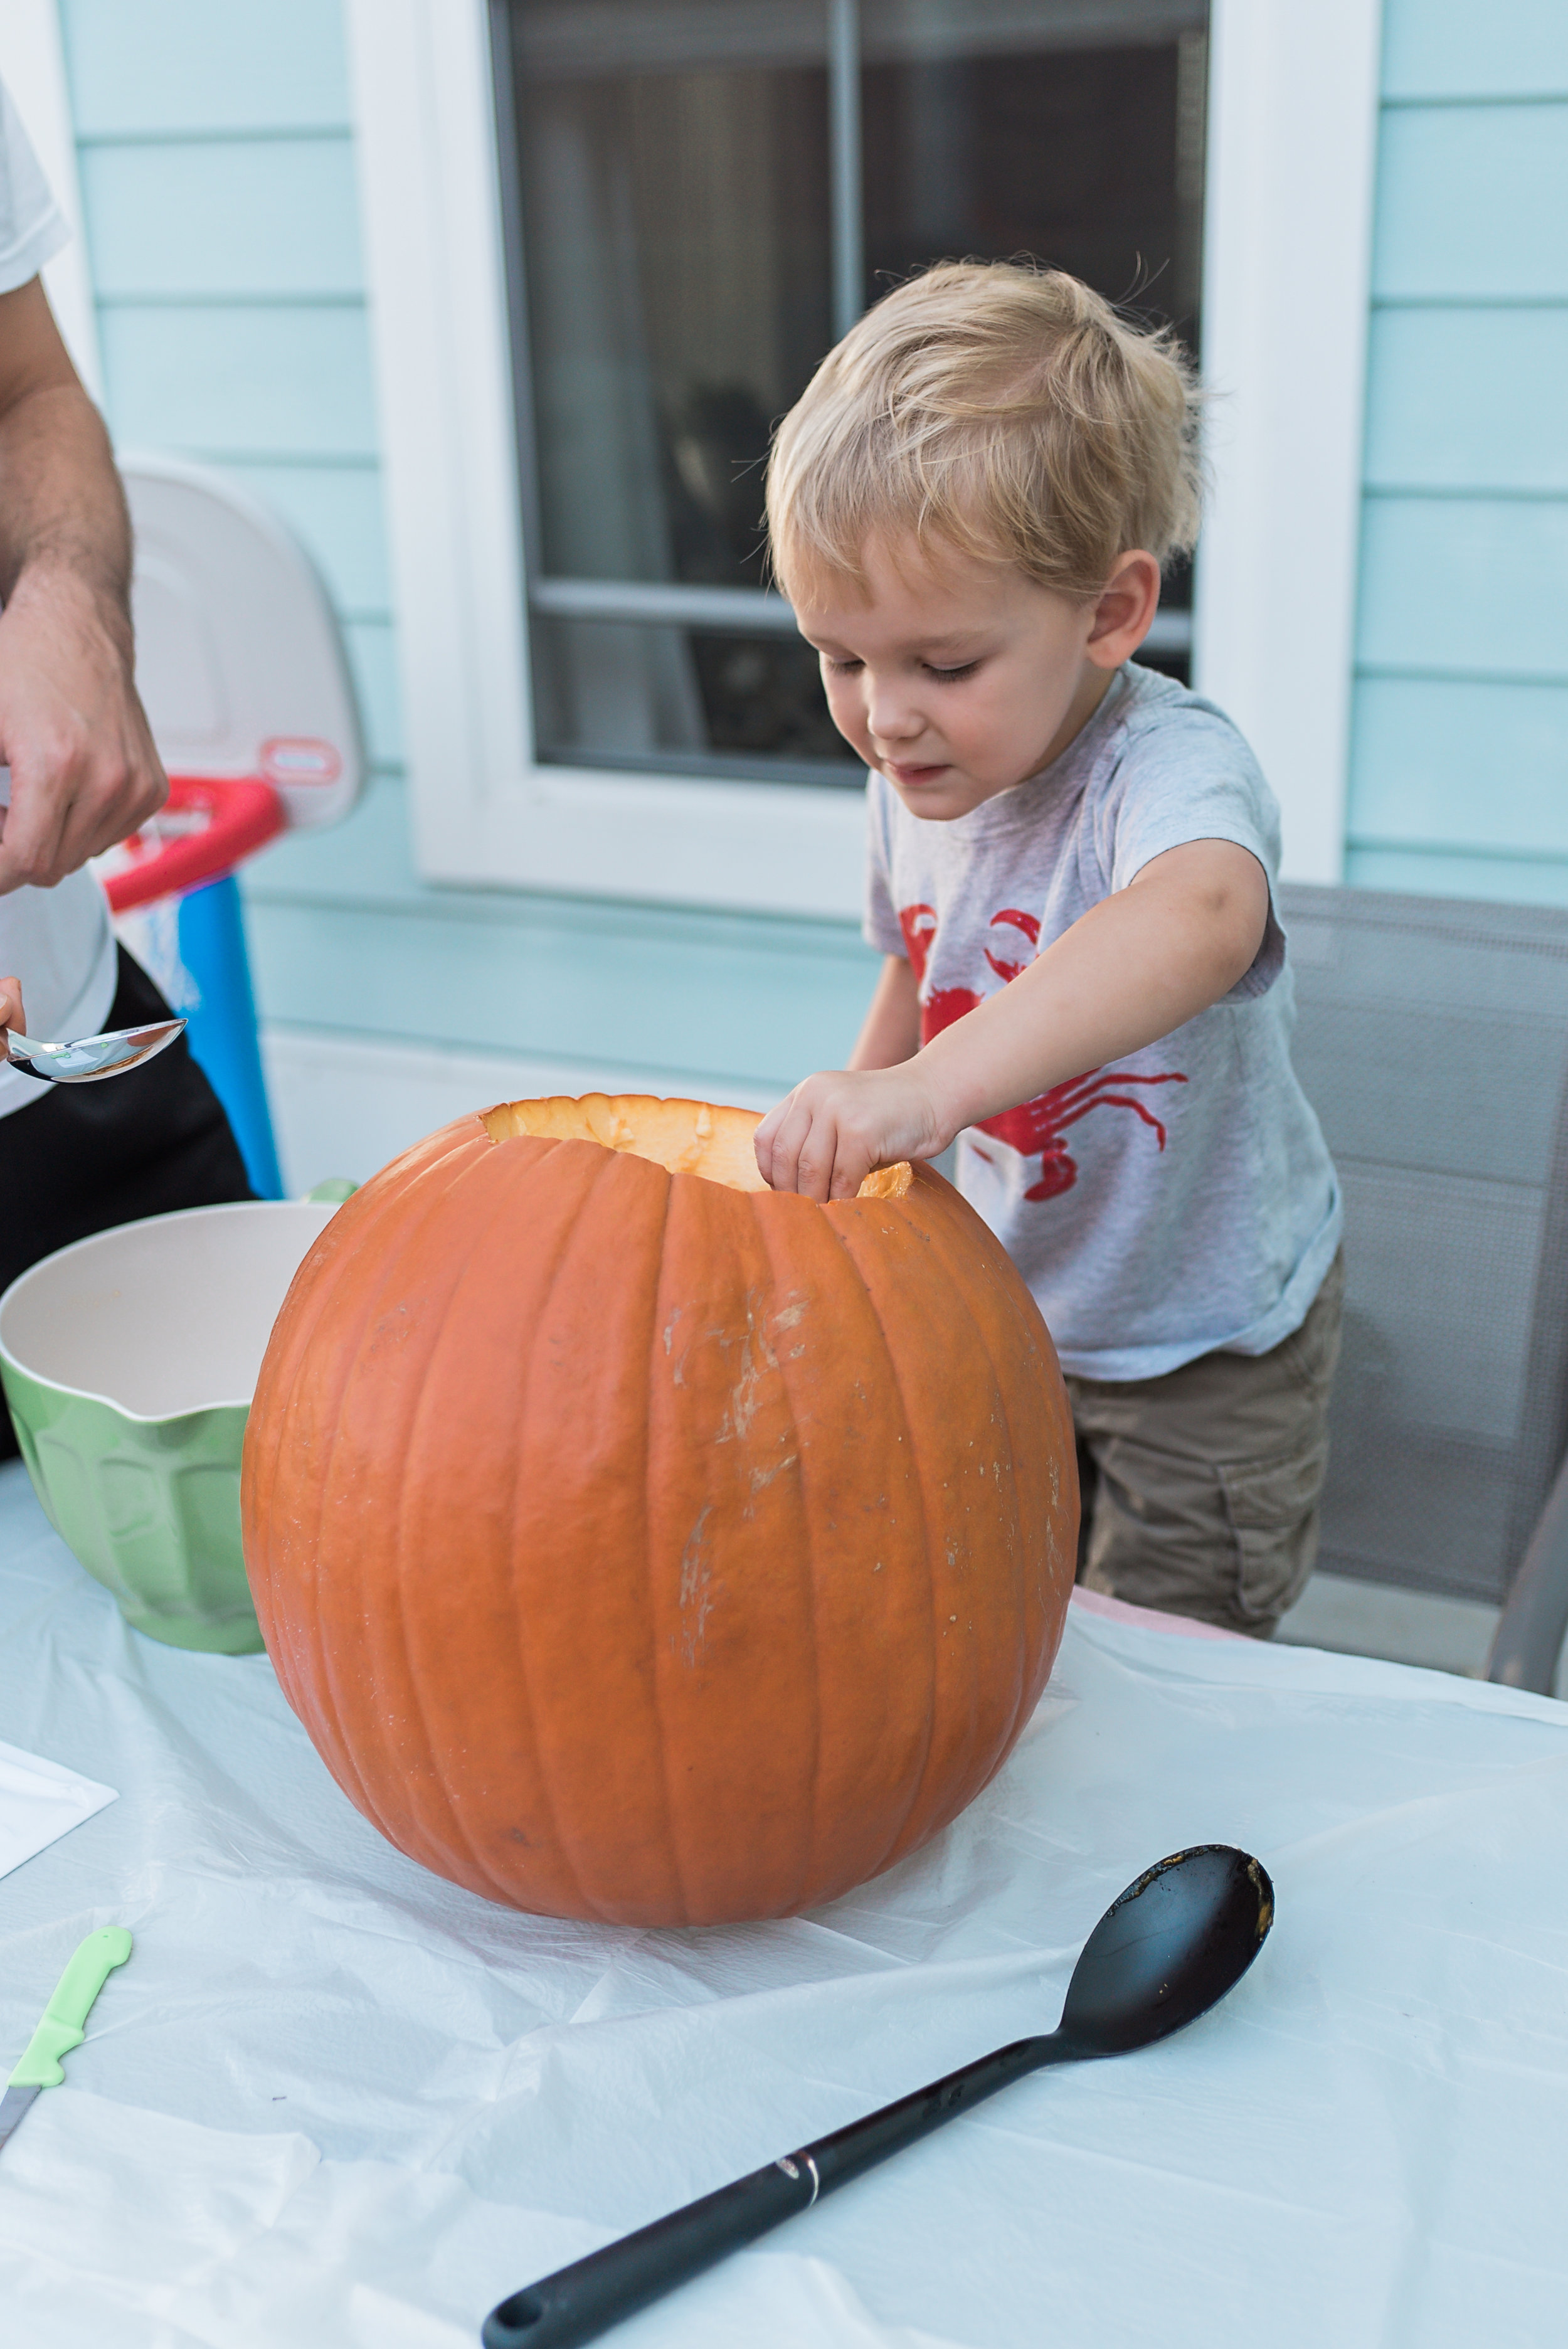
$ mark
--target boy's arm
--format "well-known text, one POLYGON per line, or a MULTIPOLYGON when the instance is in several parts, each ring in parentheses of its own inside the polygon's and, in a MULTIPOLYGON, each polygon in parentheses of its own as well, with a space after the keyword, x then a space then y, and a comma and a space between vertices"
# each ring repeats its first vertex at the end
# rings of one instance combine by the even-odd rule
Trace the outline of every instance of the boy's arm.
POLYGON ((903 955, 888 954, 847 1068, 852 1071, 886 1069, 911 1060, 920 1048, 920 1009, 917 983, 912 965, 903 955))
POLYGON ((1212 840, 1186 843, 1150 860, 1130 885, 1090 909, 1011 984, 943 1032, 903 1065, 817 1075, 804 1081, 762 1122, 755 1137, 758 1167, 773 1188, 799 1191, 819 1200, 853 1195, 866 1174, 880 1165, 937 1155, 960 1130, 1154 1042, 1218 1000, 1250 969, 1264 936, 1269 901, 1267 876, 1251 852, 1233 843, 1212 840))

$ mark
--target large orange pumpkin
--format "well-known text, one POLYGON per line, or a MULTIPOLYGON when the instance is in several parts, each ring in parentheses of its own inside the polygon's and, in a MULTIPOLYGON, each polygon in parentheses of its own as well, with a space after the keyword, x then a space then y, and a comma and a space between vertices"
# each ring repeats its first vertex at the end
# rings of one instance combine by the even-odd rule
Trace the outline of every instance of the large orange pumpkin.
POLYGON ((709 1922, 779 1915, 829 1899, 892 1865, 950 1822, 997 1771, 1043 1689, 1059 1640, 1075 1567, 1077 1492, 1070 1415, 1045 1323, 1002 1248, 953 1188, 928 1169, 889 1169, 829 1207, 764 1187, 751 1155, 755 1115, 691 1102, 598 1096, 510 1104, 457 1122, 394 1162, 343 1207, 297 1275, 268 1348, 248 1425, 243 1470, 244 1545, 263 1635, 284 1691, 341 1787, 397 1846, 446 1877, 524 1909, 639 1924, 709 1922))

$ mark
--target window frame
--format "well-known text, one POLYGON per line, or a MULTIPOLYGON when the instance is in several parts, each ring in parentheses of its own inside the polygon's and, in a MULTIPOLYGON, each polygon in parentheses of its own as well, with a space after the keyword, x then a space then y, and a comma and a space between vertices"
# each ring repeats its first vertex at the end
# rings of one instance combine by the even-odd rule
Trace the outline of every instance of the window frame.
MULTIPOLYGON (((430 881, 852 918, 862 895, 864 794, 837 786, 693 779, 536 762, 531 750, 525 564, 488 0, 345 0, 416 856, 430 881)), ((1196 678, 1252 736, 1284 805, 1287 874, 1294 878, 1338 879, 1342 860, 1378 57, 1379 0, 1322 0, 1309 12, 1283 0, 1212 0, 1204 267, 1205 375, 1221 392, 1214 503, 1199 564, 1193 626, 1196 678), (1285 318, 1276 287, 1287 254, 1296 317, 1285 318), (1313 320, 1309 388, 1297 316, 1313 320)))

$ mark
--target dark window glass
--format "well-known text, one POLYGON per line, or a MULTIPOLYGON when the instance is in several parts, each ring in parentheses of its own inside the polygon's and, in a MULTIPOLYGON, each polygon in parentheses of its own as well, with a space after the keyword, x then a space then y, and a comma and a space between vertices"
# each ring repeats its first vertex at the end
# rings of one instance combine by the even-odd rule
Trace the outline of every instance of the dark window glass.
POLYGON ((814 661, 776 605, 762 606, 762 469, 770 425, 798 396, 850 309, 935 258, 1034 255, 1197 336, 1205 5, 1191 0, 496 0, 502 129, 520 383, 538 750, 545 760, 769 779, 857 780, 859 772, 829 722, 814 661))
POLYGON ((984 0, 868 0, 862 12, 865 254, 871 298, 934 258, 1009 259, 1022 254, 1067 270, 1143 315, 1171 322, 1195 345, 1198 325, 1206 5, 986 5, 984 0))

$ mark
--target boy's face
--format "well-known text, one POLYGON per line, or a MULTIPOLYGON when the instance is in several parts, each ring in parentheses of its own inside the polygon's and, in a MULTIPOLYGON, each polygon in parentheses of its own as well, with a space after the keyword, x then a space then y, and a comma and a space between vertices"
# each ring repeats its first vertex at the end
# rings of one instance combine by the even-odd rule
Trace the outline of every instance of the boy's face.
POLYGON ((1121 555, 1099 601, 1081 604, 1041 587, 1017 569, 946 552, 936 568, 913 539, 869 542, 864 563, 869 595, 861 601, 851 582, 817 582, 795 601, 800 632, 819 652, 830 713, 838 729, 866 763, 881 771, 913 814, 951 821, 1036 774, 1066 749, 1099 703, 1113 672, 1142 639, 1158 600, 1159 569, 1151 554, 1121 555))

